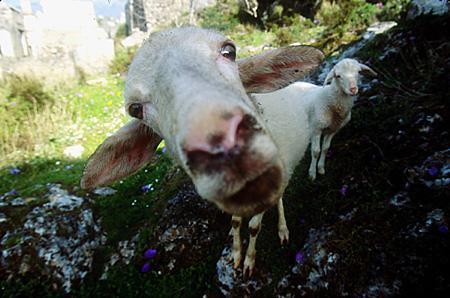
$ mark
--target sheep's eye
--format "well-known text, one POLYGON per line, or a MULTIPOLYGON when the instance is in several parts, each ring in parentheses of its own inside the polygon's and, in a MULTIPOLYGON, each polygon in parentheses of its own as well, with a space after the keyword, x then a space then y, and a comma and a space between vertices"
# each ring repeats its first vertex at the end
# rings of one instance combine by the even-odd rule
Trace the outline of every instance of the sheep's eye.
POLYGON ((338 79, 342 77, 339 75, 334 76, 338 79))
POLYGON ((128 111, 130 115, 131 116, 138 119, 143 119, 143 108, 142 104, 134 103, 129 106, 128 111))
POLYGON ((220 52, 222 56, 232 61, 235 61, 236 57, 236 49, 234 45, 229 43, 227 43, 222 47, 220 52))

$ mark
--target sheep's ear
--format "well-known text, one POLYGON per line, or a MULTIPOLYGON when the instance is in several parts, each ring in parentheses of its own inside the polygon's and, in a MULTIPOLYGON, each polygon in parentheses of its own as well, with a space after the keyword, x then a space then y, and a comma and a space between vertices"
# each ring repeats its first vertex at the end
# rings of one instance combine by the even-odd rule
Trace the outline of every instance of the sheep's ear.
POLYGON ((368 75, 377 76, 377 73, 372 69, 368 66, 364 64, 360 63, 359 62, 360 68, 360 73, 364 75, 368 75))
POLYGON ((319 66, 324 57, 323 52, 311 46, 291 46, 270 50, 258 55, 239 60, 238 62, 240 77, 247 93, 264 93, 274 91, 282 88, 298 80, 303 78, 319 66))
POLYGON ((324 82, 324 86, 325 86, 331 83, 332 79, 336 76, 335 75, 334 67, 327 75, 324 82))
POLYGON ((159 143, 161 142, 162 138, 150 128, 138 120, 133 120, 121 128, 114 134, 106 139, 97 149, 89 159, 85 168, 81 182, 81 188, 86 189, 93 188, 102 185, 109 184, 119 179, 130 175, 135 172, 148 163, 153 156, 159 143))

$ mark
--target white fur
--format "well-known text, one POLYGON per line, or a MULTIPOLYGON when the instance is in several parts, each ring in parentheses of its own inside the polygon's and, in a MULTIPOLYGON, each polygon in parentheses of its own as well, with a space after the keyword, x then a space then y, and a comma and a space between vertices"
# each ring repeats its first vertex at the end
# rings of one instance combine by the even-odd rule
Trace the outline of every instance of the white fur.
POLYGON ((309 172, 310 177, 314 180, 316 176, 316 165, 320 174, 324 174, 324 168, 325 158, 333 136, 350 121, 354 99, 358 89, 359 73, 364 70, 376 75, 376 73, 368 67, 353 59, 343 59, 330 71, 325 81, 325 87, 303 82, 296 82, 284 88, 270 93, 260 94, 253 94, 253 98, 262 111, 264 120, 267 127, 279 148, 281 157, 287 167, 289 178, 295 167, 302 158, 311 139, 312 160, 309 172), (337 125, 333 125, 333 115, 330 111, 330 108, 339 112, 342 117, 337 125), (323 134, 323 145, 319 144, 323 134), (320 157, 318 165, 316 160, 320 157))

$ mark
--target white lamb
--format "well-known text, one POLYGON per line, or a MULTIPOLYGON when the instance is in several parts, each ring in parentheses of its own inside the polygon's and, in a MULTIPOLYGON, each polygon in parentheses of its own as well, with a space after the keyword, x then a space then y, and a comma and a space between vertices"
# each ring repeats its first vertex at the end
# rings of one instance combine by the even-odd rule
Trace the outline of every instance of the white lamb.
POLYGON ((325 159, 333 136, 350 121, 354 99, 358 91, 359 74, 365 72, 377 76, 376 72, 367 66, 353 59, 344 59, 333 67, 325 79, 324 86, 320 86, 303 82, 297 82, 274 92, 263 94, 254 94, 253 97, 262 109, 269 129, 278 144, 288 144, 279 146, 281 152, 288 151, 280 156, 293 156, 291 171, 302 157, 310 138, 312 159, 308 174, 313 181, 316 177, 316 170, 321 174, 325 174, 325 159), (322 147, 320 143, 322 133, 323 137, 322 147), (305 127, 309 127, 306 133, 305 127))

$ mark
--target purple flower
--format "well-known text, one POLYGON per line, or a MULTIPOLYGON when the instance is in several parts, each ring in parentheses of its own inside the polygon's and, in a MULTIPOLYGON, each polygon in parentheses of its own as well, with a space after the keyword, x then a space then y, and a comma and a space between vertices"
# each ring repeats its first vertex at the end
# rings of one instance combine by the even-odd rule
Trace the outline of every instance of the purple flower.
POLYGON ((153 190, 153 186, 150 182, 150 184, 147 184, 141 187, 141 191, 143 192, 147 192, 153 190))
POLYGON ((13 189, 8 192, 4 194, 6 195, 4 196, 13 196, 18 195, 18 193, 16 189, 13 189))
POLYGON ((446 232, 447 234, 449 230, 448 228, 445 224, 441 224, 438 228, 438 230, 439 232, 445 234, 446 232))
POLYGON ((167 148, 165 145, 161 150, 162 153, 166 153, 167 149, 167 148))
POLYGON ((427 170, 427 171, 430 176, 436 176, 438 174, 439 170, 437 167, 433 166, 431 167, 427 170))
POLYGON ((382 2, 378 2, 377 4, 376 2, 376 6, 381 9, 385 6, 384 5, 382 2))
POLYGON ((19 168, 13 168, 11 169, 10 170, 10 174, 15 175, 19 174, 21 171, 19 168))
POLYGON ((320 24, 320 20, 316 19, 314 19, 313 23, 317 25, 318 24, 320 24))
POLYGON ((157 252, 156 249, 149 249, 145 251, 144 256, 145 259, 152 259, 156 256, 157 252))
POLYGON ((300 251, 298 251, 295 256, 295 259, 296 263, 301 264, 304 260, 304 256, 302 252, 300 251))
POLYGON ((348 185, 343 185, 340 190, 340 193, 343 195, 341 196, 346 196, 348 188, 348 185))
POLYGON ((141 273, 145 273, 149 271, 151 267, 149 263, 145 263, 141 268, 140 271, 141 273))

